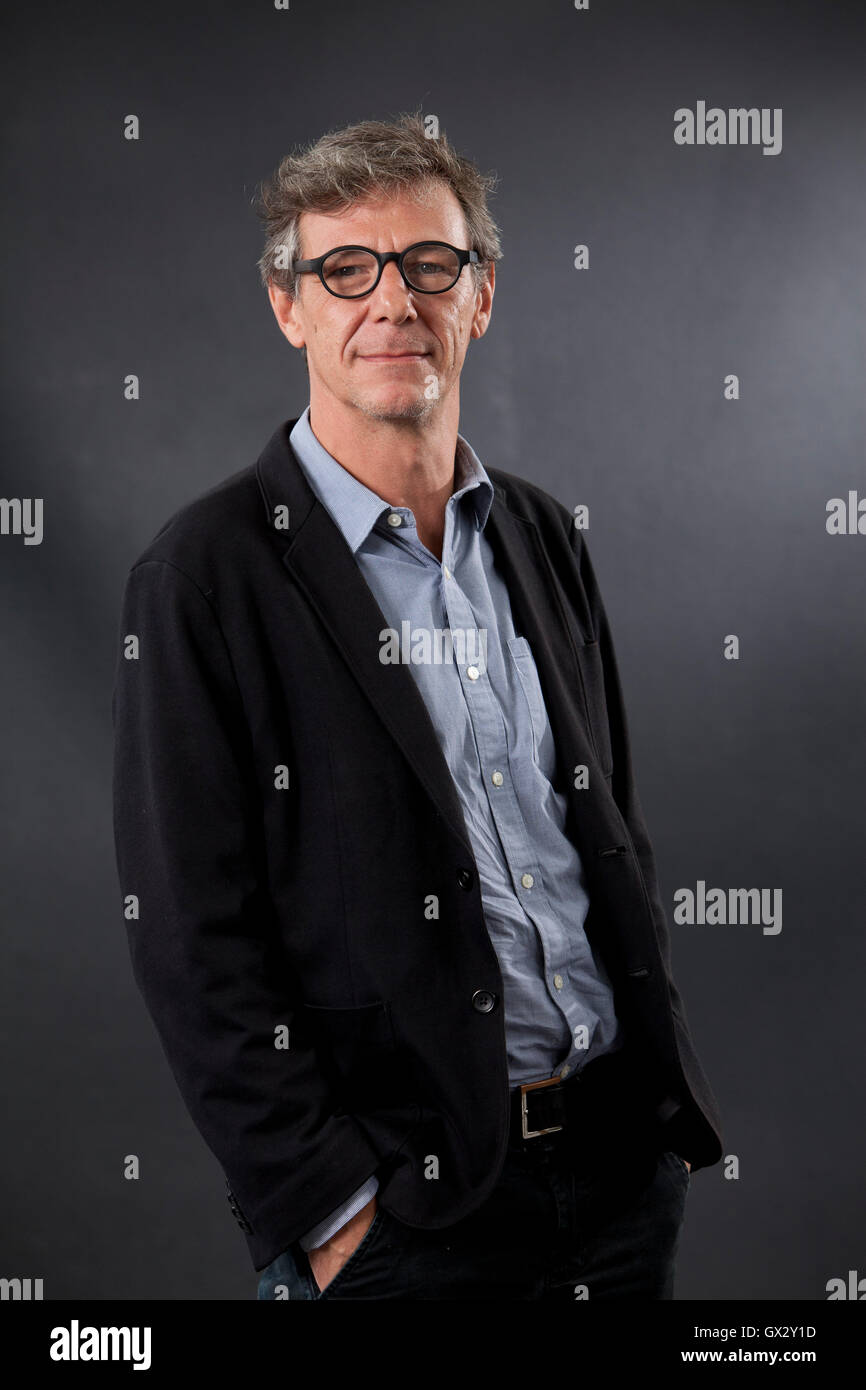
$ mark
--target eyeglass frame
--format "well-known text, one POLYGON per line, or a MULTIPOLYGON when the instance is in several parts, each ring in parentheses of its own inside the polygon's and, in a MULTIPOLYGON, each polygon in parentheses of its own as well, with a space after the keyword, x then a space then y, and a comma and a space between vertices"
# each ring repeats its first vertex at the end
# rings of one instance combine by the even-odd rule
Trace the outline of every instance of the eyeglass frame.
POLYGON ((409 246, 400 252, 392 251, 380 253, 368 247, 356 244, 339 246, 316 258, 292 262, 292 274, 307 273, 317 273, 321 283, 328 293, 335 297, 346 299, 360 299, 373 292, 379 283, 386 264, 391 261, 395 261, 403 281, 411 291, 424 294, 442 294, 455 287, 466 264, 480 264, 481 259, 477 250, 463 250, 443 241, 433 240, 422 240, 409 246), (338 251, 363 251, 375 257, 379 267, 376 279, 369 289, 357 295, 342 295, 329 288, 324 279, 322 269, 324 262, 338 251), (459 265, 457 275, 451 285, 439 290, 425 290, 410 283, 403 270, 403 260, 411 251, 423 246, 437 246, 446 248, 458 255, 459 265))

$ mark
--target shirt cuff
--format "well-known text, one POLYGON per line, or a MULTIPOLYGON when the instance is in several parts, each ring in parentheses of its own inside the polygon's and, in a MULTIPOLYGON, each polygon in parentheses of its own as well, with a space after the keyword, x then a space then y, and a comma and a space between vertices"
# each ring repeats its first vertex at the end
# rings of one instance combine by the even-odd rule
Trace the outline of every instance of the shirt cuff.
POLYGON ((376 1176, 372 1175, 363 1185, 327 1218, 300 1239, 300 1246, 305 1251, 319 1247, 329 1239, 375 1195, 379 1185, 376 1176))

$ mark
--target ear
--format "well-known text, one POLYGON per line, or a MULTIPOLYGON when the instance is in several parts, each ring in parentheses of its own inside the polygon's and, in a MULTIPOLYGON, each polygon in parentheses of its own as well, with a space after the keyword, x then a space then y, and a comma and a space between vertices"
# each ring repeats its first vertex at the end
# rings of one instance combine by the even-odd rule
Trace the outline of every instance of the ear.
POLYGON ((476 292, 476 300, 470 333, 470 338, 479 338, 483 336, 487 329, 491 315, 493 298, 495 287, 495 263, 491 261, 487 268, 487 279, 481 289, 476 292))
POLYGON ((291 344, 298 349, 305 346, 305 336, 297 315, 297 301, 286 291, 276 286, 273 282, 269 280, 268 289, 268 296, 275 316, 281 331, 291 344))

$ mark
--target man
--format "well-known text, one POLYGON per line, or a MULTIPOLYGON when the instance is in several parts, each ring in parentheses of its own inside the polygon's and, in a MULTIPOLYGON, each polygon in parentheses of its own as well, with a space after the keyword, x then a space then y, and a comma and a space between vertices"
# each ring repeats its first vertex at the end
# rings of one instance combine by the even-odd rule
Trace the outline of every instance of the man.
POLYGON ((310 406, 276 431, 258 461, 178 511, 133 565, 126 587, 114 708, 116 735, 115 816, 118 863, 134 971, 193 1119, 219 1161, 266 1298, 669 1298, 690 1169, 717 1163, 722 1153, 717 1105, 695 1054, 670 967, 668 931, 635 784, 611 634, 583 537, 566 508, 532 484, 482 463, 458 430, 460 377, 469 343, 488 330, 501 245, 485 201, 491 182, 414 117, 351 126, 284 160, 260 195, 267 240, 261 268, 278 325, 309 366, 310 406))

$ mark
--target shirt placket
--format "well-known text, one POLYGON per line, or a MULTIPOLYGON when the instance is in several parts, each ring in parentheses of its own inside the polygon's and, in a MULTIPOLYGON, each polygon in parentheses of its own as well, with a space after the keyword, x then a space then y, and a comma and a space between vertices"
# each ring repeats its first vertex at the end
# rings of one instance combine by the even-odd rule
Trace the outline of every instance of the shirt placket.
MULTIPOLYGON (((504 869, 530 929, 537 932, 542 951, 546 989, 573 1038, 573 1025, 567 1009, 567 944, 565 931, 550 928, 555 919, 546 893, 542 869, 531 845, 513 776, 506 721, 490 676, 490 656, 501 679, 504 674, 504 656, 494 614, 485 603, 480 615, 487 632, 487 662, 470 663, 460 668, 460 678, 479 756, 479 773, 498 837, 504 869)), ((478 618, 456 575, 471 563, 467 552, 477 533, 466 530, 463 546, 460 530, 454 524, 454 515, 446 512, 442 587, 444 620, 453 628, 478 628, 478 618)), ((486 592, 479 578, 473 587, 480 593, 486 592)))

